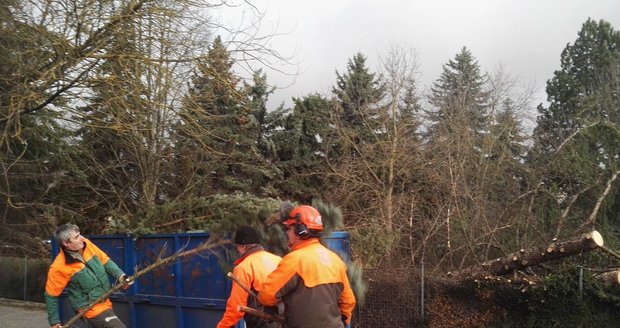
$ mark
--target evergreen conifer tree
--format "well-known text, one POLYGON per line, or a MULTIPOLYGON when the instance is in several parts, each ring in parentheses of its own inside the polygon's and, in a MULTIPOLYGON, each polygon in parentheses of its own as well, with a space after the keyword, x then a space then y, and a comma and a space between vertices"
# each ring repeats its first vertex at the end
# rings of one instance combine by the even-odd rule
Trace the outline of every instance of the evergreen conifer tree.
MULTIPOLYGON (((440 76, 433 84, 429 101, 432 107, 428 112, 429 125, 426 134, 426 146, 427 158, 431 164, 430 170, 435 172, 427 172, 434 180, 428 195, 435 198, 432 201, 434 207, 439 208, 445 229, 441 229, 442 237, 438 238, 446 242, 436 248, 443 248, 448 255, 452 266, 460 266, 469 256, 463 246, 471 243, 472 236, 483 236, 486 228, 484 223, 478 218, 487 217, 491 207, 487 206, 489 195, 487 170, 490 165, 486 151, 485 142, 489 138, 490 122, 488 113, 489 103, 489 95, 485 89, 487 81, 486 75, 481 73, 478 62, 467 48, 463 47, 455 57, 446 63, 440 76)), ((430 209, 430 213, 434 213, 435 209, 430 209)))
POLYGON ((566 46, 561 55, 561 69, 555 72, 553 78, 547 82, 547 94, 549 106, 545 107, 541 104, 538 108, 539 115, 534 133, 537 150, 547 154, 556 150, 568 137, 579 129, 597 122, 608 122, 615 125, 620 124, 620 96, 617 91, 620 87, 620 33, 607 22, 602 20, 597 22, 589 18, 583 25, 575 42, 566 46))
POLYGON ((273 132, 272 139, 277 148, 278 156, 277 164, 283 174, 283 178, 278 187, 285 196, 308 203, 314 198, 321 198, 326 185, 325 172, 325 163, 326 153, 330 147, 328 139, 329 131, 330 111, 333 107, 333 102, 318 94, 311 94, 301 98, 293 98, 294 106, 290 114, 279 114, 280 128, 273 132))
POLYGON ((240 88, 240 78, 235 75, 232 69, 234 61, 218 36, 208 51, 205 61, 199 64, 197 73, 193 79, 180 116, 182 120, 178 126, 180 146, 177 151, 177 156, 190 166, 190 171, 205 183, 200 194, 239 192, 248 192, 260 195, 273 193, 268 183, 275 173, 258 148, 257 141, 261 132, 260 124, 255 115, 260 114, 266 108, 254 109, 246 91, 256 92, 260 89, 240 88))
POLYGON ((340 117, 344 129, 350 130, 350 132, 354 134, 353 138, 359 142, 363 142, 373 137, 375 131, 381 128, 381 124, 378 122, 381 112, 380 107, 380 103, 383 99, 385 94, 385 87, 381 85, 379 78, 372 73, 366 65, 366 57, 360 53, 356 53, 348 62, 346 73, 342 74, 336 72, 336 84, 332 90, 337 99, 341 108, 340 117))
POLYGON ((547 83, 547 98, 550 106, 539 105, 537 123, 534 132, 534 145, 528 156, 541 172, 545 188, 554 198, 540 201, 539 213, 554 229, 553 234, 571 233, 577 229, 600 222, 602 227, 611 225, 616 230, 619 226, 614 213, 619 206, 617 188, 606 189, 613 185, 620 168, 620 80, 620 33, 607 22, 588 19, 582 26, 574 43, 567 45, 561 55, 561 67, 547 83), (559 212, 566 212, 561 217, 559 212))
POLYGON ((483 89, 486 81, 486 76, 480 72, 479 64, 467 48, 463 47, 459 53, 444 66, 440 78, 432 85, 430 101, 434 108, 429 114, 429 118, 432 124, 429 130, 431 139, 448 135, 458 135, 469 134, 475 139, 475 143, 479 146, 484 133, 488 131, 488 93, 483 89))

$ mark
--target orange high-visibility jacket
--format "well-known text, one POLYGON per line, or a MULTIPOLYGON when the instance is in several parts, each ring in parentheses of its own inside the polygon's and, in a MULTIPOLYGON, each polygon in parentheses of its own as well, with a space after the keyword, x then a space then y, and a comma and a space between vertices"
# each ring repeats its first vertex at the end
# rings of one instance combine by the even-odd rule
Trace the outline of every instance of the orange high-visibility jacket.
POLYGON ((343 327, 343 323, 350 323, 351 315, 355 305, 355 298, 348 280, 345 263, 333 252, 321 245, 318 238, 310 238, 299 243, 284 257, 276 269, 267 277, 258 296, 259 302, 267 306, 273 306, 282 301, 285 305, 285 327, 290 328, 303 327, 330 328, 343 327))
MULTIPOLYGON (((65 253, 64 247, 59 253, 49 268, 45 290, 45 296, 50 326, 60 322, 58 302, 58 298, 66 287, 68 297, 74 312, 86 307, 111 288, 108 275, 116 279, 124 273, 103 251, 87 239, 83 239, 85 244, 82 255, 84 263, 65 253)), ((105 301, 94 306, 83 315, 87 318, 92 318, 106 310, 112 308, 111 302, 107 298, 105 301)))
MULTIPOLYGON (((281 259, 280 257, 264 250, 262 246, 257 246, 248 250, 244 255, 235 262, 235 267, 232 272, 238 279, 255 292, 260 291, 262 282, 270 272, 276 268, 281 259)), ((226 328, 233 327, 245 314, 237 310, 237 305, 248 306, 256 309, 258 303, 243 289, 237 283, 233 282, 230 296, 227 301, 226 310, 223 317, 216 328, 226 328)), ((263 321, 258 318, 250 318, 246 318, 246 326, 249 328, 260 326, 263 321)))

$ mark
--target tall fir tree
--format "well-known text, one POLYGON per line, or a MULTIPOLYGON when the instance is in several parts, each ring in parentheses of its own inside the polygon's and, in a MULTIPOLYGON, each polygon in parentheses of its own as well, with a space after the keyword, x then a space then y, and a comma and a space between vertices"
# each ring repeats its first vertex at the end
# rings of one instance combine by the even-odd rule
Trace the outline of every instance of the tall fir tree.
POLYGON ((488 93, 483 89, 486 82, 486 75, 481 73, 478 62, 467 48, 463 47, 455 57, 443 65, 443 70, 438 80, 434 82, 431 91, 430 103, 434 109, 428 113, 431 124, 429 134, 431 138, 439 137, 446 134, 453 134, 468 133, 475 138, 478 145, 488 128, 488 93))
POLYGON ((355 243, 364 247, 363 261, 372 266, 382 259, 395 255, 403 249, 396 250, 407 224, 402 213, 409 211, 409 200, 415 199, 416 188, 412 188, 412 177, 418 167, 419 151, 416 133, 418 123, 417 112, 419 106, 415 83, 415 60, 409 52, 393 49, 381 63, 381 74, 376 74, 366 67, 364 55, 357 54, 350 60, 346 74, 336 74, 336 85, 333 90, 337 112, 332 110, 332 118, 324 142, 326 149, 325 165, 330 188, 325 190, 326 199, 339 204, 346 214, 345 223, 354 227, 355 243))
POLYGON ((275 189, 276 181, 282 180, 282 173, 276 164, 277 160, 277 150, 272 138, 274 131, 280 127, 278 126, 279 116, 277 113, 270 113, 267 108, 269 97, 274 91, 275 87, 270 86, 267 79, 267 76, 262 70, 258 70, 254 72, 251 83, 245 83, 245 92, 248 97, 248 103, 253 121, 253 129, 248 131, 249 137, 253 137, 255 147, 257 151, 255 159, 251 159, 260 173, 256 177, 255 183, 257 194, 263 196, 275 196, 280 192, 275 189))
POLYGON ((348 62, 346 73, 342 74, 336 72, 336 85, 332 88, 332 92, 336 97, 340 106, 340 122, 342 122, 344 128, 350 130, 354 134, 353 138, 360 142, 367 140, 373 136, 375 130, 381 128, 381 124, 378 122, 381 109, 381 102, 385 95, 385 87, 381 84, 380 80, 366 65, 366 58, 362 53, 357 53, 348 62))
POLYGON ((234 135, 233 130, 236 122, 227 122, 232 119, 230 114, 239 110, 244 100, 244 95, 239 89, 240 79, 233 73, 232 68, 234 62, 218 35, 208 49, 204 60, 197 62, 194 73, 188 88, 188 94, 184 97, 182 107, 179 112, 180 121, 174 126, 175 152, 175 159, 174 164, 176 173, 170 180, 182 194, 190 194, 194 196, 201 197, 218 192, 217 176, 226 171, 226 165, 222 159, 231 151, 228 147, 229 135, 234 135))
MULTIPOLYGON (((232 69, 234 62, 220 37, 216 37, 206 56, 205 61, 200 63, 181 112, 181 122, 178 127, 180 144, 177 150, 177 157, 184 160, 185 164, 197 179, 205 183, 198 193, 202 195, 218 193, 248 192, 258 195, 268 195, 274 192, 268 185, 275 173, 272 167, 258 149, 257 141, 261 132, 261 127, 256 115, 265 108, 255 109, 246 91, 256 92, 260 89, 241 88, 239 77, 235 75, 232 69)), ((259 97, 267 96, 263 94, 259 97)))
POLYGON ((279 187, 284 197, 301 201, 309 204, 313 198, 321 198, 324 194, 324 189, 326 185, 326 179, 324 173, 326 152, 329 147, 327 139, 329 133, 330 111, 334 106, 333 102, 318 94, 311 94, 301 98, 293 98, 294 106, 288 115, 283 111, 278 114, 279 118, 279 128, 273 132, 272 138, 277 150, 278 159, 277 164, 283 174, 283 178, 279 183, 279 187))
POLYGON ((269 97, 274 91, 274 87, 269 86, 266 74, 261 71, 263 70, 259 70, 253 73, 252 84, 246 83, 245 86, 245 91, 249 98, 249 105, 251 108, 253 117, 256 119, 256 144, 262 156, 266 159, 272 160, 276 155, 275 147, 270 139, 270 135, 275 127, 272 121, 274 118, 270 116, 267 109, 267 105, 269 97))
POLYGON ((520 163, 525 159, 527 148, 526 143, 528 139, 523 129, 522 124, 515 111, 512 99, 505 99, 496 117, 495 121, 491 124, 491 128, 490 132, 496 141, 489 156, 497 158, 503 158, 515 163, 520 163))
MULTIPOLYGON (((528 169, 524 162, 527 151, 527 143, 529 139, 524 131, 522 121, 518 118, 513 100, 507 97, 502 103, 491 125, 486 144, 490 145, 485 148, 488 153, 484 155, 487 168, 484 173, 487 178, 483 184, 487 188, 490 201, 488 206, 498 206, 497 212, 505 212, 503 203, 508 199, 517 200, 525 191, 526 185, 529 181, 528 169)), ((500 221, 502 215, 495 215, 500 221)), ((516 212, 510 215, 517 216, 516 212)))
POLYGON ((490 164, 485 149, 485 142, 489 135, 490 125, 488 112, 489 104, 489 93, 485 90, 487 81, 486 74, 482 74, 478 62, 467 48, 463 47, 454 58, 444 64, 441 76, 433 83, 429 101, 432 107, 428 114, 428 128, 426 132, 426 157, 432 165, 430 175, 434 180, 430 190, 422 197, 434 197, 431 201, 438 210, 429 209, 430 214, 438 216, 430 221, 444 220, 437 245, 433 248, 447 255, 447 262, 453 267, 461 267, 463 263, 485 255, 477 252, 470 253, 475 247, 473 243, 484 243, 485 241, 472 242, 473 238, 483 238, 488 235, 487 226, 479 218, 490 217, 490 209, 487 205, 489 196, 484 185, 488 185, 486 171, 490 164))
POLYGON ((404 124, 407 129, 405 135, 409 137, 417 140, 419 136, 420 116, 422 109, 420 102, 420 98, 415 87, 407 87, 403 96, 399 103, 399 111, 398 118, 400 122, 404 124))

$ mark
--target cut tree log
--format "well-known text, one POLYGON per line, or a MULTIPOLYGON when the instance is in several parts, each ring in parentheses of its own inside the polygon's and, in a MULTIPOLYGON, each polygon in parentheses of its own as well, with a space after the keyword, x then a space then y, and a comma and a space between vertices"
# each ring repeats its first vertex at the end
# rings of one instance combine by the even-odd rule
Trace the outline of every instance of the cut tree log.
POLYGON ((615 270, 617 271, 612 271, 603 273, 596 276, 606 287, 609 287, 620 286, 620 270, 615 270))
POLYGON ((550 260, 557 259, 597 249, 603 246, 604 242, 600 233, 596 231, 592 231, 572 240, 561 242, 554 241, 546 246, 536 247, 526 250, 522 249, 507 256, 484 262, 453 273, 448 273, 449 276, 458 279, 469 279, 485 278, 491 276, 501 276, 515 271, 524 269, 530 266, 537 265, 550 260))

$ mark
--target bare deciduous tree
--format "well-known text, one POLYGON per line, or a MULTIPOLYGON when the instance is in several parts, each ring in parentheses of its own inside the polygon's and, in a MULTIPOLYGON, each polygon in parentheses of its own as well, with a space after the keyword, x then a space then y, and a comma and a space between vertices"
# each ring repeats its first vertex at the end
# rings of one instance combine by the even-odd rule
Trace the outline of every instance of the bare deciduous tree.
MULTIPOLYGON (((378 80, 385 89, 385 95, 381 102, 364 105, 375 107, 370 110, 361 108, 353 110, 361 122, 369 122, 351 129, 341 120, 341 116, 333 115, 333 124, 336 128, 333 140, 327 140, 326 145, 338 144, 341 149, 349 149, 336 159, 328 159, 330 176, 336 181, 336 188, 328 192, 332 200, 344 208, 352 230, 366 253, 361 257, 366 261, 365 265, 375 265, 392 253, 397 254, 398 250, 394 248, 401 241, 400 232, 403 228, 410 232, 415 228, 409 220, 411 201, 416 199, 417 190, 412 186, 412 179, 415 174, 419 162, 416 132, 419 122, 416 116, 418 108, 416 82, 418 65, 413 49, 394 46, 382 60, 382 79, 378 80)), ((341 112, 337 108, 334 113, 341 112)))

